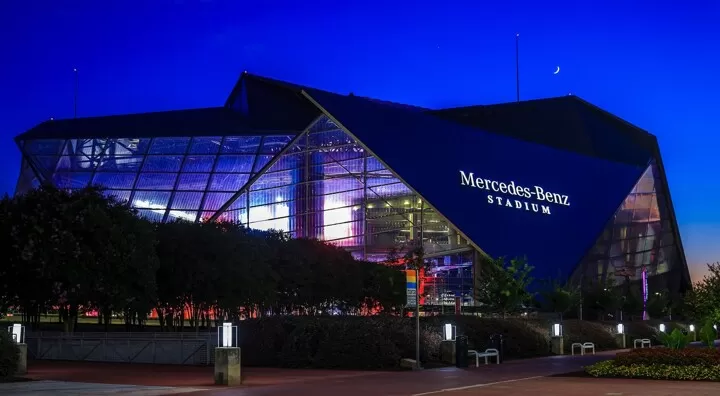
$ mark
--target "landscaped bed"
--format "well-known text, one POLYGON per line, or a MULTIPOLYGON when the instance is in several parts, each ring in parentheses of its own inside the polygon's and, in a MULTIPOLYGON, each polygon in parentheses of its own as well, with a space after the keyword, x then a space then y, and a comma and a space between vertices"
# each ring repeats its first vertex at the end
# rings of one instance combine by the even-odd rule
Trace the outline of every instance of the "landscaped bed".
POLYGON ((587 373, 595 377, 635 378, 667 380, 691 380, 720 381, 720 350, 713 348, 686 348, 682 349, 660 348, 649 348, 647 349, 638 349, 618 354, 615 359, 600 362, 585 368, 587 373))

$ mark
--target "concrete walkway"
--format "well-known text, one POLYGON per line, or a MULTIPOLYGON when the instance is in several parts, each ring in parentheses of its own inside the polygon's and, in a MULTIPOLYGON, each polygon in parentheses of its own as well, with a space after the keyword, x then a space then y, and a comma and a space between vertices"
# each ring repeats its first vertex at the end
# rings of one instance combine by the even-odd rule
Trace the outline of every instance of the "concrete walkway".
POLYGON ((29 381, 25 382, 0 383, 0 394, 7 396, 39 396, 62 395, 99 395, 110 394, 128 396, 147 396, 174 395, 202 391, 202 388, 191 388, 183 387, 179 388, 171 387, 126 385, 72 382, 52 381, 29 381))
MULTIPOLYGON (((657 381, 644 381, 604 380, 585 378, 548 376, 581 371, 582 367, 614 356, 616 351, 582 356, 558 356, 512 361, 499 365, 485 365, 463 369, 453 367, 412 372, 361 372, 322 370, 299 370, 247 368, 243 372, 245 378, 243 386, 234 388, 212 386, 213 367, 149 365, 110 363, 45 361, 30 361, 28 377, 36 381, 0 385, 0 395, 78 395, 115 393, 125 395, 157 395, 190 394, 200 396, 244 395, 249 396, 339 396, 389 395, 394 396, 429 396, 442 393, 442 396, 481 394, 495 395, 538 394, 568 395, 589 394, 607 395, 610 390, 598 394, 595 390, 610 389, 619 383, 632 391, 649 389, 636 384, 648 382, 648 386, 661 383, 657 381)), ((696 386, 694 396, 704 395, 704 389, 690 383, 681 383, 683 387, 696 386)), ((706 387, 713 387, 720 395, 720 385, 704 383, 706 387)), ((634 394, 618 391, 624 396, 634 394)))

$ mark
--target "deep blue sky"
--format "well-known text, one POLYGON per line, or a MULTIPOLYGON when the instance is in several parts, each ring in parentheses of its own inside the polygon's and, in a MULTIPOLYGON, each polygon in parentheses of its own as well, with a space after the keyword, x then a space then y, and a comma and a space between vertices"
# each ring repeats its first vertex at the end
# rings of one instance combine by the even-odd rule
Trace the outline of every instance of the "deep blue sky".
POLYGON ((717 95, 720 90, 720 2, 697 0, 666 2, 604 0, 600 1, 333 1, 105 0, 29 0, 3 2, 0 20, 0 158, 4 161, 0 177, 0 191, 12 193, 19 168, 19 154, 11 138, 45 119, 73 116, 73 67, 80 69, 79 116, 88 116, 221 105, 242 70, 343 93, 347 92, 435 108, 515 100, 514 33, 521 33, 521 83, 523 100, 574 93, 658 136, 691 270, 696 280, 706 262, 720 260, 720 113, 717 95), (559 75, 551 74, 558 65, 562 68, 559 75))

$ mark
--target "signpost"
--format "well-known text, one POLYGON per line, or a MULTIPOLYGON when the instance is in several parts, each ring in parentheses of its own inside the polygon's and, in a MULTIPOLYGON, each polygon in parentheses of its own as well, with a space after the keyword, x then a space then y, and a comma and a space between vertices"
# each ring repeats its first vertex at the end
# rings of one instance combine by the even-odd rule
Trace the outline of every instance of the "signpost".
POLYGON ((406 305, 407 308, 413 308, 417 307, 417 278, 415 270, 406 270, 406 298, 407 296, 406 305))

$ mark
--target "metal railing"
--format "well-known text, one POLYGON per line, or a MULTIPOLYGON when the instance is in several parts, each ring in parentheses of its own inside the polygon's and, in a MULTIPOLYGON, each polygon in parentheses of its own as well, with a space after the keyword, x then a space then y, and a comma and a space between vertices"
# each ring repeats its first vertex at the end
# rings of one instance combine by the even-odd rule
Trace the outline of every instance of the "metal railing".
POLYGON ((68 334, 59 332, 28 332, 26 338, 29 357, 37 359, 112 362, 166 364, 208 365, 215 363, 213 349, 217 346, 217 339, 214 332, 192 333, 171 333, 113 332, 109 333, 89 332, 68 334))

